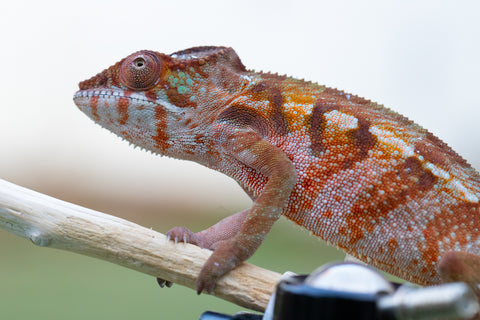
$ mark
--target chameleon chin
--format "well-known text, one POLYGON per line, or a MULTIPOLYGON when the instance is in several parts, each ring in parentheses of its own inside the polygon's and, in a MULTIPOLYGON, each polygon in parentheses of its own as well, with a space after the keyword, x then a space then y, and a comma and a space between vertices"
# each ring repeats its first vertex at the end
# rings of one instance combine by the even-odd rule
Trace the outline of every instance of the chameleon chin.
POLYGON ((183 240, 214 251, 197 278, 197 292, 212 291, 218 278, 254 254, 277 219, 282 215, 347 253, 380 269, 412 282, 424 285, 453 281, 465 281, 475 287, 480 281, 480 176, 468 163, 443 142, 427 131, 406 118, 376 103, 339 90, 285 76, 247 70, 233 49, 222 47, 195 47, 167 55, 151 51, 141 51, 134 53, 93 77, 80 83, 74 98, 76 105, 95 122, 134 144, 161 155, 194 161, 230 176, 238 182, 253 201, 252 207, 224 219, 208 229, 195 233, 181 226, 167 232, 171 239, 183 240))

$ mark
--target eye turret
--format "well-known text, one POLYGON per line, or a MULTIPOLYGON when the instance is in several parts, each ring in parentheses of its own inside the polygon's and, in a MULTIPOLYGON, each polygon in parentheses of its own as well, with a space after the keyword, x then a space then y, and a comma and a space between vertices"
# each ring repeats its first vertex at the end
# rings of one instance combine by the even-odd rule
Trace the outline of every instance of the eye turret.
POLYGON ((139 51, 127 57, 123 62, 120 69, 120 81, 130 89, 139 90, 146 90, 154 86, 159 79, 162 66, 160 59, 154 53, 147 51, 139 51))

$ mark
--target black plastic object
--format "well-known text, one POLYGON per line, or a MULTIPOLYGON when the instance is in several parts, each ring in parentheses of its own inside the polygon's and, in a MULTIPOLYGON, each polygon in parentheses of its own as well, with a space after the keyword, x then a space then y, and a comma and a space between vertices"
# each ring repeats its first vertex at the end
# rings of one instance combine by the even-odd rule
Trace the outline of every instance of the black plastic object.
MULTIPOLYGON (((342 263, 323 266, 307 276, 292 276, 286 277, 277 285, 276 294, 269 303, 264 316, 264 320, 414 320, 444 320, 471 319, 480 309, 476 296, 472 290, 467 284, 458 282, 423 288, 415 288, 405 285, 396 288, 374 269, 354 263, 342 263)), ((202 315, 201 320, 260 320, 263 316, 255 314, 238 314, 230 316, 212 312, 207 312, 202 315)))
POLYGON ((288 320, 292 319, 303 320, 309 320, 313 319, 322 320, 368 320, 375 319, 377 311, 376 306, 377 296, 373 294, 343 292, 331 290, 315 288, 304 284, 304 276, 293 277, 286 281, 280 283, 277 288, 274 315, 274 320, 288 320))
POLYGON ((208 311, 204 313, 203 313, 199 319, 200 320, 262 320, 262 315, 247 313, 237 314, 232 316, 224 314, 208 311))

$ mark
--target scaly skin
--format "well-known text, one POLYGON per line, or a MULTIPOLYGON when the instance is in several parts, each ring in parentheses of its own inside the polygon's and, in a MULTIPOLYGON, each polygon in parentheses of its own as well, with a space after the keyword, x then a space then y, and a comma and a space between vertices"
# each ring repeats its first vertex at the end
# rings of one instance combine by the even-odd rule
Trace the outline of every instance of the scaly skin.
POLYGON ((380 105, 344 92, 289 77, 246 70, 232 48, 214 47, 197 47, 168 55, 150 51, 138 51, 90 79, 80 83, 74 99, 78 107, 97 123, 139 146, 162 155, 194 161, 234 178, 254 201, 252 207, 225 219, 208 229, 196 234, 185 228, 174 228, 167 234, 172 238, 181 239, 215 251, 204 266, 197 280, 197 291, 212 291, 217 279, 251 256, 259 246, 275 221, 283 215, 351 255, 380 269, 419 284, 435 284, 444 281, 464 280, 471 283, 478 282, 479 273, 470 267, 479 264, 480 245, 480 176, 470 165, 438 138, 402 116, 380 105))

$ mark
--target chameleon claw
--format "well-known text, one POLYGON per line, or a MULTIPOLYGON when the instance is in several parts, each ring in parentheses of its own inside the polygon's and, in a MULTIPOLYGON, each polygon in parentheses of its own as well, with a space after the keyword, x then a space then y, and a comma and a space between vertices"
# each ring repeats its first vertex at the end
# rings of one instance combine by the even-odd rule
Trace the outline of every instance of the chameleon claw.
POLYGON ((205 279, 202 275, 202 271, 196 281, 196 289, 197 295, 199 295, 203 292, 205 292, 209 294, 212 294, 215 288, 216 280, 219 278, 211 279, 209 278, 205 279))
POLYGON ((161 288, 167 287, 168 288, 172 287, 173 283, 171 282, 160 278, 156 278, 157 282, 161 288))

